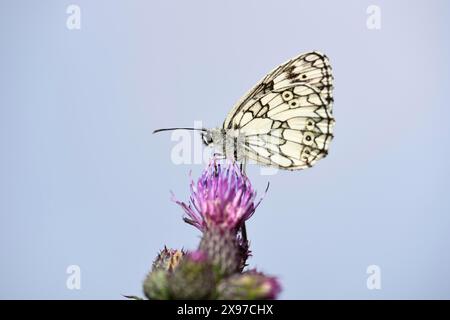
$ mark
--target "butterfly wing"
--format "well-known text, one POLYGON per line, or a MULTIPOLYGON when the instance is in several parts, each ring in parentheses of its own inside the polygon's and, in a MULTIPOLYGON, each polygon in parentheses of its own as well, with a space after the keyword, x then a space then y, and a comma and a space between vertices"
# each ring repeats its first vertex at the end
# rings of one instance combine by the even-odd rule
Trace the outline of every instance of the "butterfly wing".
POLYGON ((250 159, 262 164, 292 170, 301 169, 312 166, 320 159, 326 156, 329 144, 333 137, 334 120, 332 116, 332 98, 333 80, 330 66, 326 56, 316 52, 311 52, 297 57, 276 68, 259 82, 252 90, 239 101, 227 117, 222 128, 239 130, 245 136, 243 148, 245 156, 250 159))
POLYGON ((333 78, 330 65, 327 56, 318 52, 310 52, 298 56, 277 67, 262 79, 246 94, 235 105, 229 113, 224 122, 223 129, 238 129, 239 125, 238 121, 239 115, 243 113, 248 109, 250 105, 264 95, 272 91, 276 91, 295 84, 308 84, 314 86, 323 96, 326 102, 330 104, 333 102, 332 92, 333 86, 333 78))

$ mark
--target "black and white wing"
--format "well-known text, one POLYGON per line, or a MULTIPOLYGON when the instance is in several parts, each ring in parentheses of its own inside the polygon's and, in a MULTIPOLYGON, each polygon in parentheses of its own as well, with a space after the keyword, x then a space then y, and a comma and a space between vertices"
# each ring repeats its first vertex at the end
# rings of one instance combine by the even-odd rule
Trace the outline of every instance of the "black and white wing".
POLYGON ((333 137, 334 120, 332 114, 332 102, 333 78, 330 65, 327 57, 317 52, 311 52, 299 56, 276 68, 259 82, 254 88, 237 103, 225 120, 223 128, 237 130, 245 136, 243 149, 246 157, 259 163, 284 169, 295 170, 313 166, 317 161, 327 155, 329 144, 333 137))

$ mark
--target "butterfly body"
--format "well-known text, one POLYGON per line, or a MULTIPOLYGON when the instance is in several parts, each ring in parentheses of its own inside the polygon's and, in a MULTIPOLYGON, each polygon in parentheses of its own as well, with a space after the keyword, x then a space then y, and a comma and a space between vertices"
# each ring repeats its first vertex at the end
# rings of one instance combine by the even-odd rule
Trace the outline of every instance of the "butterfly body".
POLYGON ((243 153, 243 139, 245 138, 243 134, 241 134, 239 130, 231 129, 216 128, 212 129, 206 129, 202 134, 203 143, 207 146, 211 147, 215 150, 215 154, 231 160, 241 162, 245 156, 243 153))

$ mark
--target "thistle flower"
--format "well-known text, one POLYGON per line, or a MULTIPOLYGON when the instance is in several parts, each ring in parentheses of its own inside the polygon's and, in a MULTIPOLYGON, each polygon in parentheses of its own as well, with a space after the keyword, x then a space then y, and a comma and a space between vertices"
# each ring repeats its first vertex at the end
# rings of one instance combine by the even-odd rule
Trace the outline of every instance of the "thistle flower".
POLYGON ((251 299, 275 299, 282 289, 277 279, 274 277, 267 276, 262 273, 253 270, 240 274, 236 274, 225 279, 218 285, 217 292, 219 299, 248 300, 251 299))
MULTIPOLYGON (((274 299, 280 291, 280 286, 277 279, 255 271, 242 272, 246 265, 246 260, 250 256, 249 243, 241 231, 244 224, 253 214, 260 202, 255 203, 256 194, 249 181, 236 164, 229 164, 222 166, 213 160, 208 166, 196 183, 192 181, 190 186, 191 192, 190 202, 186 203, 173 199, 176 203, 182 207, 185 213, 184 221, 202 231, 202 237, 197 250, 190 252, 165 248, 159 252, 152 266, 152 270, 148 275, 144 283, 144 294, 149 299, 274 299)), ((128 298, 137 298, 132 296, 128 298)))
POLYGON ((198 248, 206 253, 213 264, 219 277, 242 271, 245 266, 246 259, 250 254, 247 241, 237 235, 244 222, 252 216, 260 201, 255 204, 256 194, 248 178, 244 175, 236 164, 229 163, 225 168, 213 160, 208 166, 196 183, 191 181, 191 195, 189 204, 176 200, 174 201, 183 208, 186 214, 184 221, 194 226, 203 232, 202 239, 198 248))
POLYGON ((203 232, 211 228, 216 228, 237 232, 244 222, 251 217, 259 203, 255 205, 254 201, 256 194, 248 178, 244 175, 236 164, 229 164, 224 168, 213 159, 196 183, 192 180, 191 185, 191 195, 189 204, 175 200, 184 210, 187 215, 184 219, 186 222, 194 226, 203 232))

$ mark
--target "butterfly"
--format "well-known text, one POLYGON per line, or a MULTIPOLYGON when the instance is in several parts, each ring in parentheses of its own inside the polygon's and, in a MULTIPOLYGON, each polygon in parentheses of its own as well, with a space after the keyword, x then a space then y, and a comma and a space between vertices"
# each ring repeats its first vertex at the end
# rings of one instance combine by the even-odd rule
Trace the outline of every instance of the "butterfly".
POLYGON ((221 127, 212 129, 178 128, 157 129, 154 133, 168 130, 183 129, 200 131, 204 144, 215 148, 217 154, 237 162, 253 161, 259 164, 289 170, 298 170, 311 167, 319 160, 327 156, 329 145, 333 138, 333 130, 335 123, 332 113, 333 97, 333 80, 332 69, 326 55, 318 52, 309 52, 296 57, 275 68, 262 79, 245 95, 238 101, 229 113, 221 127))

